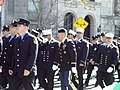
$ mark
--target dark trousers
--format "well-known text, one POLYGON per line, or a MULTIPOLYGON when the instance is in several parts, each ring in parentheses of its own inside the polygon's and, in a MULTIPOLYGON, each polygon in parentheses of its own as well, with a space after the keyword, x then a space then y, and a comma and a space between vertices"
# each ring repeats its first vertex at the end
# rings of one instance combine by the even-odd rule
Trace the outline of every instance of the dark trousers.
POLYGON ((118 70, 118 78, 120 82, 120 70, 118 70))
POLYGON ((98 83, 101 87, 102 88, 106 87, 104 85, 103 87, 103 83, 104 81, 106 86, 110 85, 114 82, 113 73, 109 73, 100 71, 98 71, 98 83))
POLYGON ((118 68, 120 64, 119 63, 116 65, 116 69, 118 73, 118 78, 120 82, 120 70, 118 68))
POLYGON ((38 74, 37 72, 38 75, 39 82, 41 86, 42 87, 46 90, 53 90, 54 84, 54 70, 53 72, 52 68, 39 68, 37 69, 38 71, 37 70, 38 74))
POLYGON ((79 85, 78 90, 83 90, 83 79, 84 67, 77 66, 78 75, 79 85))
POLYGON ((34 90, 34 88, 32 84, 33 82, 34 74, 32 71, 29 76, 23 77, 25 76, 21 77, 20 77, 16 74, 12 76, 11 75, 11 80, 9 89, 7 90, 19 90, 19 89, 21 86, 22 84, 25 90, 34 90))
POLYGON ((76 81, 77 77, 73 72, 72 75, 72 80, 71 80, 76 88, 78 88, 78 83, 76 81))
POLYGON ((93 70, 94 68, 94 66, 92 65, 88 65, 87 70, 87 78, 85 82, 85 85, 88 86, 89 81, 93 70))
POLYGON ((8 83, 9 85, 10 81, 10 75, 8 74, 8 70, 3 70, 2 74, 1 72, 0 75, 0 85, 4 88, 8 87, 7 86, 8 83))

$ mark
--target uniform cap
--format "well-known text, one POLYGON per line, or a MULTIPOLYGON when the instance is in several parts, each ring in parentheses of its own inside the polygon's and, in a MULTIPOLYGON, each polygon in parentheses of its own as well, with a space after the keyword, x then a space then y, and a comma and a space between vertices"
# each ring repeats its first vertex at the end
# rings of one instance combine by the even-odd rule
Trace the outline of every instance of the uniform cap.
POLYGON ((20 19, 22 18, 18 19, 17 20, 17 24, 21 24, 27 26, 31 25, 30 24, 30 22, 28 20, 24 19, 20 19))
POLYGON ((41 31, 43 32, 43 35, 52 35, 52 29, 49 29, 41 31))
POLYGON ((81 28, 77 28, 76 31, 78 33, 84 33, 85 30, 81 28))
POLYGON ((59 28, 58 31, 58 33, 67 33, 67 30, 64 28, 59 28))
POLYGON ((34 29, 32 29, 31 33, 36 36, 37 36, 39 32, 34 29))
POLYGON ((9 25, 12 26, 17 27, 17 21, 16 20, 12 20, 11 24, 9 25))
POLYGON ((105 37, 105 33, 101 33, 102 38, 104 35, 105 37))
POLYGON ((68 34, 72 34, 74 37, 76 34, 76 32, 70 29, 68 33, 68 34))
POLYGON ((9 26, 8 25, 4 25, 2 31, 9 31, 9 26))
POLYGON ((114 37, 114 34, 112 33, 107 33, 106 32, 105 37, 112 38, 114 37))
POLYGON ((98 36, 92 36, 92 40, 94 40, 98 39, 98 36))
POLYGON ((39 28, 37 28, 36 31, 39 31, 37 32, 42 33, 42 30, 39 28))

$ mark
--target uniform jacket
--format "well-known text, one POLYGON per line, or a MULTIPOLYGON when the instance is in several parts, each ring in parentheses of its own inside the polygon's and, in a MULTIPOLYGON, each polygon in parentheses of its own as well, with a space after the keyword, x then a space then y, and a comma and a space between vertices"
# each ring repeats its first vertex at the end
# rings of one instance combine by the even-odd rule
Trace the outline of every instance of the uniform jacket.
POLYGON ((76 51, 75 46, 73 42, 67 39, 62 43, 61 44, 58 50, 59 54, 58 52, 58 62, 60 65, 60 70, 67 71, 65 70, 70 70, 72 66, 72 63, 73 65, 76 59, 76 51))
POLYGON ((8 70, 9 70, 13 59, 12 59, 13 58, 13 52, 14 52, 14 44, 15 44, 15 40, 17 38, 17 35, 14 36, 11 40, 9 38, 8 42, 5 47, 2 54, 2 66, 3 66, 3 73, 5 71, 5 72, 8 72, 8 70), (9 41, 10 40, 10 41, 9 41))
POLYGON ((53 39, 49 42, 43 43, 42 42, 39 44, 39 48, 37 60, 37 66, 40 68, 46 68, 51 69, 53 64, 56 63, 57 57, 58 45, 58 41, 57 41, 53 39))
POLYGON ((118 50, 116 46, 112 44, 108 47, 107 48, 107 44, 103 43, 103 44, 99 46, 96 57, 95 61, 96 61, 97 64, 98 62, 98 67, 100 71, 107 72, 107 70, 109 67, 113 67, 113 69, 115 65, 116 65, 118 57, 118 53, 117 50, 118 50))
POLYGON ((16 73, 20 76, 23 76, 23 73, 25 69, 31 71, 33 71, 34 68, 36 63, 36 59, 38 46, 37 39, 35 37, 28 33, 26 33, 21 41, 20 37, 17 38, 15 42, 14 54, 13 61, 11 67, 11 68, 13 71, 15 75, 16 73))
POLYGON ((8 42, 9 44, 9 40, 11 37, 10 35, 8 38, 4 37, 2 37, 3 42, 2 45, 2 51, 0 59, 0 65, 2 66, 5 60, 6 61, 8 58, 7 59, 8 56, 8 52, 7 54, 8 50, 8 46, 9 48, 8 42))
POLYGON ((89 50, 89 46, 88 42, 83 39, 79 40, 76 40, 75 43, 77 55, 77 65, 79 65, 81 63, 85 65, 86 63, 86 61, 88 56, 89 50))

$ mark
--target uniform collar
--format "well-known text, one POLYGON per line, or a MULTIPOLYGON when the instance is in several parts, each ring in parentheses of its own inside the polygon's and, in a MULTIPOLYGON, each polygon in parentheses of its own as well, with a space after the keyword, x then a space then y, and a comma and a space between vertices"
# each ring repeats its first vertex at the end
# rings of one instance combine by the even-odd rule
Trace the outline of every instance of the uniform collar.
POLYGON ((8 35, 4 37, 8 38, 12 35, 8 34, 8 35))
POLYGON ((25 33, 19 36, 21 36, 21 38, 22 40, 27 33, 28 35, 28 32, 25 33))
POLYGON ((67 38, 66 36, 62 41, 61 43, 64 43, 67 38))
POLYGON ((49 44, 53 42, 52 41, 55 39, 53 38, 51 38, 51 41, 50 39, 49 44))

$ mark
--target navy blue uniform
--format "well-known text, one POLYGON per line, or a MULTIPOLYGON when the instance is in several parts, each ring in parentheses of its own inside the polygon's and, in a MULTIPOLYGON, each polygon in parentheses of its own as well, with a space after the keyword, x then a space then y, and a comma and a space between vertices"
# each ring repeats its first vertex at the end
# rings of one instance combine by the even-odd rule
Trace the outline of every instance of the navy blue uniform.
POLYGON ((119 52, 119 59, 116 66, 116 69, 118 73, 118 78, 120 83, 120 68, 119 70, 120 64, 120 44, 118 44, 119 52))
POLYGON ((2 37, 3 43, 2 47, 3 45, 2 52, 0 59, 0 66, 2 66, 2 72, 1 76, 2 74, 1 79, 0 81, 2 82, 0 82, 3 88, 6 88, 7 84, 9 81, 9 76, 8 71, 10 67, 12 58, 11 51, 13 51, 14 40, 15 38, 12 39, 10 43, 9 41, 11 37, 12 36, 7 36, 9 37, 2 37), (12 46, 11 47, 11 45, 12 45, 12 46))
POLYGON ((18 37, 15 42, 15 47, 14 51, 13 55, 14 53, 13 61, 11 66, 11 70, 13 70, 12 81, 10 85, 10 90, 18 90, 19 87, 22 83, 25 89, 26 90, 34 90, 32 83, 33 78, 34 76, 34 72, 36 60, 37 52, 37 39, 35 37, 28 33, 25 33, 24 37, 22 38, 18 37), (28 76, 24 76, 24 71, 25 69, 31 72, 30 73, 28 76))
POLYGON ((73 87, 69 84, 71 83, 70 78, 70 74, 71 76, 70 71, 72 67, 72 64, 74 64, 76 59, 75 60, 76 56, 76 53, 74 52, 76 52, 74 43, 71 41, 67 39, 66 38, 64 42, 61 42, 59 49, 58 58, 58 62, 60 66, 60 73, 61 85, 61 89, 64 90, 68 90, 66 88, 68 87, 69 90, 73 90, 73 87))
POLYGON ((112 73, 108 73, 107 70, 110 66, 111 67, 114 69, 117 62, 118 57, 118 53, 117 50, 118 50, 116 46, 112 44, 111 44, 108 48, 106 43, 105 43, 103 43, 103 44, 99 46, 96 58, 95 60, 97 60, 94 62, 98 63, 98 83, 103 89, 104 87, 102 83, 103 79, 104 81, 107 86, 113 83, 113 71, 112 73))
POLYGON ((39 82, 41 86, 42 87, 46 90, 53 90, 54 83, 53 79, 54 81, 54 72, 52 68, 53 64, 57 63, 56 62, 57 57, 58 43, 56 40, 52 39, 51 41, 44 43, 41 42, 39 45, 39 48, 37 60, 37 71, 39 82), (47 80, 47 81, 45 80, 46 78, 47 80))
POLYGON ((77 69, 78 73, 79 85, 79 89, 77 90, 83 90, 83 79, 84 67, 86 63, 86 62, 88 55, 89 50, 89 46, 88 42, 87 42, 83 39, 79 40, 77 40, 75 41, 77 56, 77 69), (80 64, 83 64, 84 66, 80 66, 80 64))

